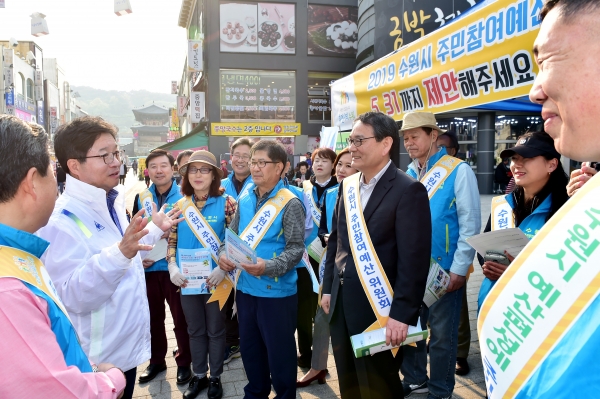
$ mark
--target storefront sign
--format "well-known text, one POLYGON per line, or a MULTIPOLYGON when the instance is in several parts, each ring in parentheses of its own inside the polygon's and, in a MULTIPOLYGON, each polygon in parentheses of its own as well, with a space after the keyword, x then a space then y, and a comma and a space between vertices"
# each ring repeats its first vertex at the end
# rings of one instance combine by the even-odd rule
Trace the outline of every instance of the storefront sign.
POLYGON ((221 70, 221 120, 228 120, 262 120, 266 119, 289 120, 295 120, 295 72, 243 70, 221 70))
POLYGON ((190 113, 192 123, 197 123, 201 121, 201 119, 205 117, 205 92, 192 92, 190 104, 190 113))
POLYGON ((178 85, 177 81, 172 81, 171 84, 171 94, 178 94, 178 85))
POLYGON ((28 101, 20 99, 16 96, 14 102, 16 108, 20 110, 24 111, 30 114, 35 114, 36 112, 36 108, 34 104, 28 102, 28 101))
POLYGON ((44 101, 37 101, 37 123, 40 125, 44 126, 45 122, 45 110, 44 101))
POLYGON ((43 79, 44 81, 43 75, 43 71, 41 70, 35 70, 35 85, 38 86, 43 86, 43 79))
POLYGON ((414 42, 388 57, 381 59, 353 74, 334 82, 332 86, 332 124, 345 129, 351 127, 352 120, 359 114, 372 110, 383 112, 397 120, 401 120, 406 112, 415 111, 445 112, 527 95, 536 76, 537 69, 532 52, 533 44, 541 21, 538 16, 544 0, 499 0, 490 4, 483 5, 454 23, 448 24, 419 41, 414 42))
POLYGON ((376 60, 444 26, 483 0, 420 0, 416 2, 412 0, 393 0, 391 1, 375 2, 374 7, 376 18, 375 30, 374 53, 376 60))
POLYGON ((282 3, 251 3, 221 2, 220 7, 220 27, 219 31, 221 52, 256 53, 263 53, 270 54, 275 53, 294 54, 296 46, 295 13, 295 5, 282 3))
POLYGON ((188 72, 196 72, 203 71, 202 41, 198 40, 188 40, 188 72))
POLYGON ((178 116, 185 116, 187 113, 187 107, 186 109, 187 101, 187 97, 185 96, 178 96, 177 99, 178 110, 177 112, 178 116))
POLYGON ((35 116, 29 113, 15 108, 14 111, 14 115, 18 117, 20 119, 27 122, 35 122, 35 116))
POLYGON ((358 46, 358 7, 348 7, 308 4, 308 55, 355 57, 358 46))
POLYGON ((177 110, 175 109, 170 109, 170 131, 178 132, 180 130, 179 123, 179 118, 177 114, 177 110))
POLYGON ((249 122, 247 123, 211 123, 211 134, 217 136, 230 136, 234 135, 239 136, 296 136, 301 134, 301 123, 255 123, 249 122))
POLYGON ((54 134, 58 126, 57 107, 49 107, 50 121, 50 130, 51 134, 54 134))
POLYGON ((15 104, 15 100, 14 89, 13 89, 6 94, 6 105, 9 106, 14 106, 15 104))

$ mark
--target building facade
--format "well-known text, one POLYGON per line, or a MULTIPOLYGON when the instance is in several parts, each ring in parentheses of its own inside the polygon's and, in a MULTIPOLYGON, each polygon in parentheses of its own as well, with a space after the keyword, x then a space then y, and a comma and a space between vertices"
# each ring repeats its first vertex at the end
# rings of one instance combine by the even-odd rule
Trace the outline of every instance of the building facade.
POLYGON ((186 29, 190 40, 201 41, 202 71, 189 72, 190 57, 196 57, 192 50, 192 44, 179 86, 179 95, 187 98, 185 113, 180 121, 182 135, 193 131, 198 120, 204 118, 209 121, 209 149, 218 156, 228 153, 230 143, 237 137, 243 136, 275 138, 284 144, 290 156, 302 154, 318 146, 319 134, 323 126, 330 126, 330 107, 329 82, 354 72, 356 65, 358 7, 355 0, 316 1, 302 2, 298 1, 260 2, 183 0, 178 24, 186 29))
POLYGON ((134 151, 136 155, 147 155, 151 150, 160 146, 167 142, 169 131, 169 109, 153 104, 152 105, 131 110, 138 124, 131 127, 133 134, 134 151))

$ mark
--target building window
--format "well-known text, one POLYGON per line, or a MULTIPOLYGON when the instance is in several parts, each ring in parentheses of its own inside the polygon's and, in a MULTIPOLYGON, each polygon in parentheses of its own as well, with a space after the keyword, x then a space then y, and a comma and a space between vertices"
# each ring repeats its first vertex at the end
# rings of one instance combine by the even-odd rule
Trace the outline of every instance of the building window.
POLYGON ((329 86, 332 81, 342 78, 344 74, 334 73, 308 72, 308 98, 309 122, 316 123, 331 122, 331 105, 330 88, 329 86))
POLYGON ((26 92, 25 79, 22 73, 19 72, 17 75, 18 77, 16 82, 15 83, 15 88, 18 98, 20 94, 20 97, 23 100, 26 92))
POLYGON ((267 121, 295 121, 296 95, 296 81, 295 72, 290 71, 240 70, 228 70, 222 69, 220 73, 221 88, 220 93, 220 113, 222 121, 242 121, 246 120, 267 121))
POLYGON ((33 97, 34 85, 32 80, 31 79, 27 79, 27 99, 31 102, 33 102, 33 97))

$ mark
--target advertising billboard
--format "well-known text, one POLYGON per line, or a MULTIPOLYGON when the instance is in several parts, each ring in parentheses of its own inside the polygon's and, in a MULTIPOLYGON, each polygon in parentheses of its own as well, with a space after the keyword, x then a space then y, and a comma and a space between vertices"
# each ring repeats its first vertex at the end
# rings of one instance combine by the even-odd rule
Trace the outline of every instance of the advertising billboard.
POLYGON ((354 57, 355 58, 358 46, 358 7, 351 7, 331 6, 308 4, 308 55, 354 57))

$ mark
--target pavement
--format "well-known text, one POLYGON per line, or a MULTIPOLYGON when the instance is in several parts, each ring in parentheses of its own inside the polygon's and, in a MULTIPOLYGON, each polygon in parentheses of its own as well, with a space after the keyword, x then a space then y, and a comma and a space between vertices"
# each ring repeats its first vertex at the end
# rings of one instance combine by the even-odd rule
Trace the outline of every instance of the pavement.
MULTIPOLYGON (((453 398, 467 399, 478 398, 485 398, 486 394, 485 382, 480 353, 476 322, 477 296, 483 276, 480 267, 475 267, 467 286, 467 296, 471 329, 471 343, 468 360, 471 370, 466 376, 457 376, 453 398)), ((177 366, 174 359, 171 355, 173 349, 177 346, 173 330, 174 325, 167 305, 165 322, 169 347, 166 360, 167 370, 158 374, 156 378, 148 383, 137 383, 132 397, 140 399, 160 399, 181 398, 188 385, 176 385, 176 378, 177 366)), ((296 398, 309 399, 317 398, 324 399, 340 398, 337 372, 332 350, 330 345, 329 354, 327 383, 322 385, 315 383, 305 388, 297 388, 296 398)), ((221 377, 223 388, 223 398, 234 399, 242 399, 244 394, 243 388, 248 382, 241 358, 236 358, 224 366, 224 371, 221 377)), ((146 188, 145 183, 137 180, 132 174, 128 174, 125 185, 127 191, 126 198, 127 208, 131 211, 135 195, 146 188)), ((490 214, 491 195, 482 195, 481 203, 482 231, 490 214)), ((138 367, 138 376, 149 366, 147 362, 138 367)), ((428 394, 412 394, 410 398, 425 399, 428 394)), ((203 390, 197 398, 202 399, 207 399, 207 390, 203 390)), ((298 369, 298 377, 303 376, 309 369, 298 369)), ((272 391, 269 398, 275 398, 275 392, 272 391)))

